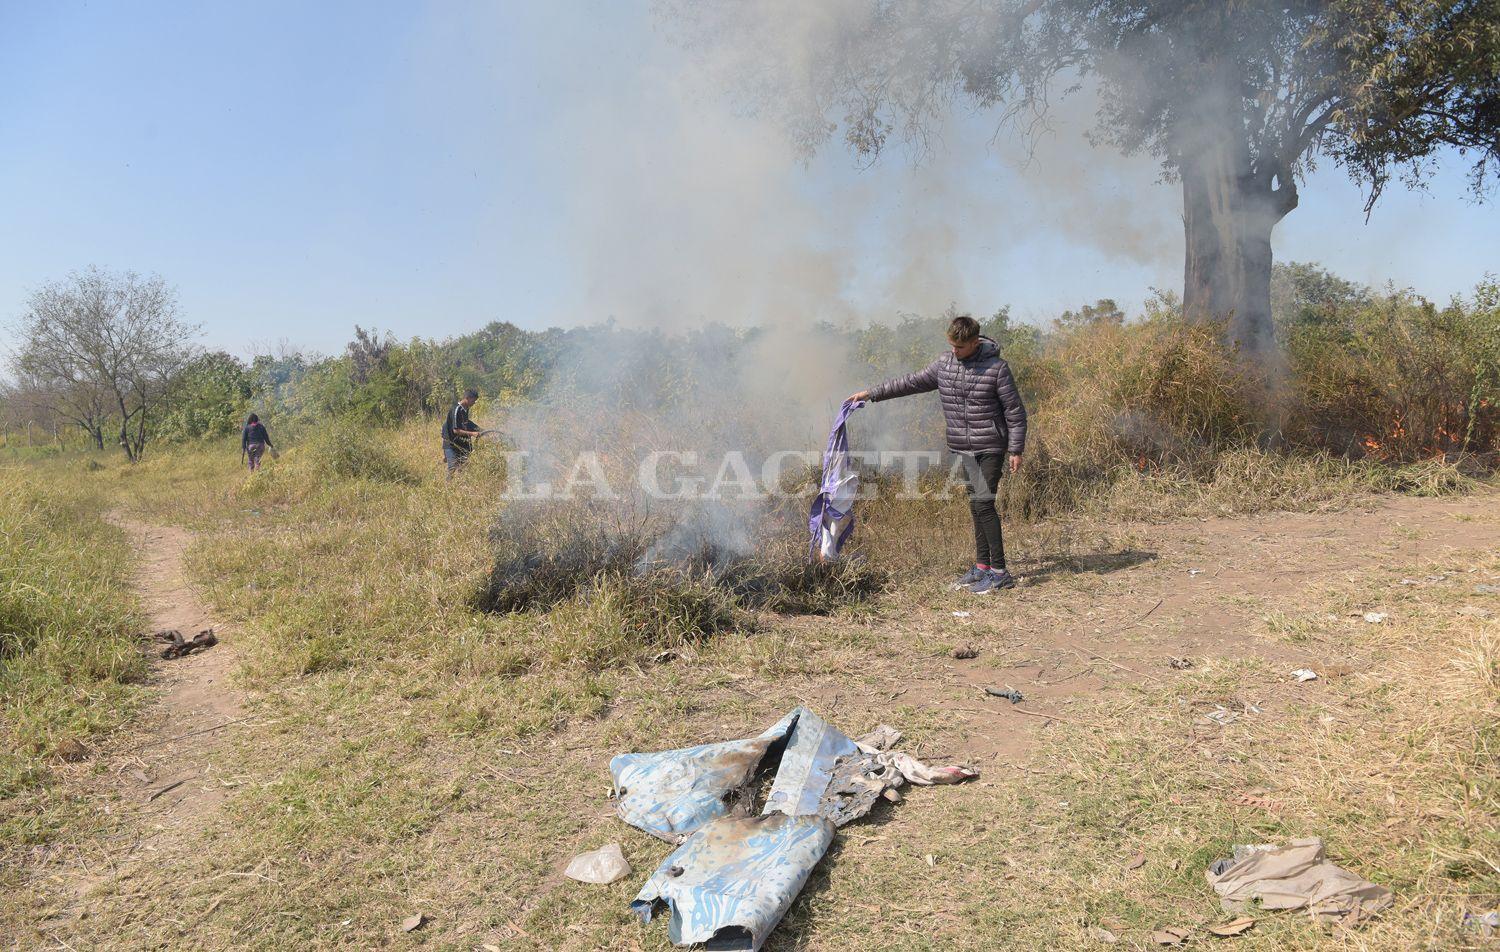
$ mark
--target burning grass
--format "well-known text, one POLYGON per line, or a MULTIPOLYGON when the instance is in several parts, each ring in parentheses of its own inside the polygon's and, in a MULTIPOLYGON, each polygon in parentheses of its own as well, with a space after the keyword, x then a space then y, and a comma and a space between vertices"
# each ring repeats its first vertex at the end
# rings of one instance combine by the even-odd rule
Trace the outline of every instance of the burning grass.
POLYGON ((641 647, 670 648, 707 635, 753 627, 750 611, 827 615, 867 600, 881 589, 884 577, 861 558, 826 564, 809 563, 805 534, 780 514, 769 510, 760 516, 768 526, 749 553, 728 551, 716 543, 709 521, 723 514, 675 507, 652 510, 599 503, 531 502, 508 506, 489 536, 495 562, 475 607, 491 613, 544 612, 544 625, 584 628, 599 635, 588 640, 587 661, 612 652, 633 653, 641 647))

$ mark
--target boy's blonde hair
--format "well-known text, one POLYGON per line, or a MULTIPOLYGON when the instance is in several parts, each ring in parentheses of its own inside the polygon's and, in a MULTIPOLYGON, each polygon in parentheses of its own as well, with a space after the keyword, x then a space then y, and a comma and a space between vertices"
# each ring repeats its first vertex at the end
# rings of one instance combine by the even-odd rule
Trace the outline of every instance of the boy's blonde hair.
POLYGON ((964 344, 980 337, 980 324, 968 314, 962 314, 954 317, 950 322, 947 332, 947 339, 954 344, 964 344))

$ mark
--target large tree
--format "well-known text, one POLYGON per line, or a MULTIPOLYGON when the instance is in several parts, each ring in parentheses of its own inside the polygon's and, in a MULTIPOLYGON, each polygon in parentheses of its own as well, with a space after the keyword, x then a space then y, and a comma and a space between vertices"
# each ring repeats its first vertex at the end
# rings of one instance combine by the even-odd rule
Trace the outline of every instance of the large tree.
POLYGON ((15 330, 22 344, 11 362, 19 379, 32 382, 37 393, 53 401, 56 412, 71 413, 66 408, 103 398, 119 428, 119 442, 132 462, 140 460, 151 430, 149 424, 165 398, 174 379, 193 356, 198 327, 183 323, 178 317, 175 292, 158 276, 143 278, 133 273, 115 274, 94 267, 36 290, 15 330))
POLYGON ((856 153, 873 158, 894 139, 923 142, 941 115, 963 99, 1032 129, 1051 99, 1093 83, 1102 98, 1093 140, 1130 153, 1148 150, 1181 185, 1185 241, 1184 310, 1191 318, 1225 320, 1235 340, 1259 352, 1271 349, 1270 290, 1272 229, 1298 202, 1298 181, 1320 155, 1337 163, 1365 188, 1368 212, 1393 176, 1418 184, 1444 146, 1456 148, 1471 164, 1471 188, 1483 196, 1490 163, 1500 157, 1500 0, 1352 0, 1273 2, 1269 0, 837 0, 807 4, 776 0, 713 4, 663 0, 671 22, 689 24, 688 43, 729 53, 737 84, 752 90, 759 106, 781 110, 806 148, 816 148, 840 131, 856 153))

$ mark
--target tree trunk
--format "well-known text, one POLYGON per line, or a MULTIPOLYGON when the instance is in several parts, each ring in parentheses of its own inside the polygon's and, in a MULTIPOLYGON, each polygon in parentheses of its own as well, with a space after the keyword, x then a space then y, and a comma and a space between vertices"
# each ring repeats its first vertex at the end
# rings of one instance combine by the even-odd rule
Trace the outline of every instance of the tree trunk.
MULTIPOLYGON (((1270 307, 1271 230, 1298 202, 1294 183, 1273 169, 1253 169, 1249 143, 1239 111, 1238 94, 1225 94, 1217 104, 1210 103, 1179 135, 1178 164, 1182 182, 1185 255, 1183 310, 1188 320, 1224 322, 1229 341, 1254 360, 1275 362, 1277 351, 1270 307)), ((1262 156, 1260 162, 1269 166, 1271 161, 1262 156)))

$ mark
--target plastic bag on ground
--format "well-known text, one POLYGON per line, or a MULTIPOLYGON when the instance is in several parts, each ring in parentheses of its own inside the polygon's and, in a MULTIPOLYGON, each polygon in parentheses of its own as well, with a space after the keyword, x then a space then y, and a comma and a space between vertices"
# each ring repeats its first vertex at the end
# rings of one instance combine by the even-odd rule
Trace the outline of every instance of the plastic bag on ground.
POLYGON ((563 874, 567 877, 581 882, 606 885, 617 881, 631 874, 632 870, 628 862, 624 857, 619 843, 610 843, 597 850, 577 855, 570 861, 563 874))

